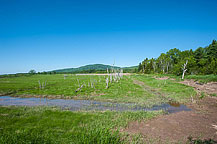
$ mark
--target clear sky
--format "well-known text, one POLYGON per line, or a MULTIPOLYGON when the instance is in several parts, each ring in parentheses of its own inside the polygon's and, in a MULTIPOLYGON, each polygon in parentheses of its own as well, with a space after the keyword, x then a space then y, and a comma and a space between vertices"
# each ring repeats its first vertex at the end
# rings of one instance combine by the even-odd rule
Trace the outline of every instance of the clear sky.
POLYGON ((177 48, 181 50, 193 49, 194 50, 200 46, 204 47, 211 43, 213 39, 217 39, 217 0, 0 0, 0 74, 23 72, 27 72, 31 69, 38 71, 44 71, 65 68, 77 67, 82 65, 99 63, 106 64, 113 64, 114 58, 117 66, 132 66, 137 65, 145 58, 159 57, 160 53, 165 52, 172 48, 177 48))

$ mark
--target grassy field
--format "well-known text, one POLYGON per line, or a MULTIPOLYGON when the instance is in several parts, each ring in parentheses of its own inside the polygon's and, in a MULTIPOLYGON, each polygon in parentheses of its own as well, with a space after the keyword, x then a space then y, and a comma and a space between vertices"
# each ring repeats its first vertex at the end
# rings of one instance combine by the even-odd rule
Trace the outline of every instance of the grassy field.
MULTIPOLYGON (((56 107, 20 107, 10 106, 6 107, 0 106, 0 143, 82 143, 143 143, 141 136, 137 135, 129 136, 125 133, 119 131, 126 127, 130 121, 145 121, 163 113, 162 111, 154 112, 146 112, 142 111, 132 112, 97 111, 77 111, 79 112, 63 111, 56 107)), ((176 76, 170 75, 168 76, 178 80, 174 80, 167 79, 159 80, 155 79, 155 77, 163 77, 169 75, 136 75, 125 76, 118 82, 109 83, 109 88, 106 90, 106 78, 109 76, 78 76, 69 74, 65 79, 63 74, 57 74, 55 75, 36 75, 16 77, 7 78, 7 77, 0 79, 0 91, 1 95, 30 96, 56 98, 91 99, 91 100, 117 102, 130 103, 134 103, 139 105, 152 106, 156 104, 164 103, 170 101, 180 102, 182 103, 189 102, 192 97, 196 96, 196 91, 191 87, 176 82, 181 80, 176 76), (76 90, 83 85, 81 91, 76 92, 76 90), (42 83, 44 84, 44 88, 42 88, 42 83), (40 89, 39 82, 40 81, 41 88, 40 89)), ((186 78, 192 78, 200 80, 212 81, 216 79, 216 76, 186 76, 186 78)))
POLYGON ((217 75, 189 75, 185 77, 188 79, 195 79, 195 80, 203 83, 212 82, 217 82, 217 75))
POLYGON ((106 89, 106 76, 83 76, 69 75, 64 79, 64 74, 59 74, 55 75, 38 75, 26 76, 10 78, 0 78, 0 93, 3 95, 33 96, 39 96, 53 98, 62 98, 85 99, 101 101, 119 102, 132 103, 136 103, 142 105, 152 105, 157 104, 171 100, 182 102, 186 102, 192 96, 196 94, 192 88, 175 82, 171 80, 158 80, 154 79, 151 75, 138 75, 124 76, 119 82, 115 82, 109 83, 109 87, 110 88, 106 89), (43 90, 39 88, 39 80, 41 84, 46 82, 46 87, 45 85, 43 90), (83 86, 82 90, 77 92, 76 91, 82 84, 83 86))
POLYGON ((56 109, 58 108, 44 107, 0 107, 0 143, 40 143, 73 143, 77 144, 82 143, 100 143, 107 144, 114 143, 112 144, 125 143, 138 143, 141 139, 137 136, 127 137, 126 133, 119 133, 120 128, 124 128, 127 126, 128 122, 137 120, 144 121, 154 117, 162 113, 162 111, 156 112, 112 112, 108 111, 104 112, 79 112, 63 111, 56 109))

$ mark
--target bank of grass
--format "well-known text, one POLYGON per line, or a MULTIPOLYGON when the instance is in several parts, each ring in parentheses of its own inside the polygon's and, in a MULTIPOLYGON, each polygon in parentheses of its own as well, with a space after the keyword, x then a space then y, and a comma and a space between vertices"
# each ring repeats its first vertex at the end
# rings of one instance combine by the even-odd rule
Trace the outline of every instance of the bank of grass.
POLYGON ((215 74, 211 75, 188 75, 184 78, 189 79, 193 79, 202 83, 213 82, 217 82, 217 75, 213 75, 215 74))
MULTIPOLYGON (((217 82, 217 75, 213 74, 209 75, 190 75, 186 74, 184 78, 185 79, 195 79, 193 80, 198 81, 202 83, 213 82, 217 82)), ((175 79, 178 81, 181 81, 181 76, 179 76, 171 74, 149 74, 149 76, 156 77, 167 77, 175 79)))
POLYGON ((0 143, 73 143, 77 144, 82 143, 101 143, 105 144, 128 143, 138 142, 140 139, 136 137, 127 138, 126 134, 119 132, 120 128, 123 128, 127 126, 128 122, 137 120, 140 121, 144 121, 152 118, 158 115, 163 113, 162 111, 156 112, 147 112, 143 111, 135 112, 113 112, 109 111, 101 112, 80 112, 62 111, 57 108, 45 107, 19 107, 12 106, 8 107, 0 107, 0 143))
MULTIPOLYGON (((213 74, 209 75, 190 75, 186 74, 184 78, 187 79, 195 79, 193 80, 198 81, 202 83, 213 82, 217 82, 217 75, 213 74)), ((170 78, 176 79, 177 81, 181 81, 181 76, 179 76, 171 74, 151 74, 150 76, 162 77, 166 77, 166 76, 170 78)))

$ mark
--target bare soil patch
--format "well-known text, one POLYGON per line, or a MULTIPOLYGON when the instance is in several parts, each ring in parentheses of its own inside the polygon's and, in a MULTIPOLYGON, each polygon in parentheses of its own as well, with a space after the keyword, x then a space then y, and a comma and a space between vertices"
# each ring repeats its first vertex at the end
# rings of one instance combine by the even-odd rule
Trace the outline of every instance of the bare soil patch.
POLYGON ((196 82, 193 80, 183 80, 185 81, 181 81, 180 83, 190 86, 194 87, 196 90, 200 92, 200 91, 204 92, 208 94, 216 94, 217 96, 217 82, 211 82, 204 84, 197 82, 196 82))
POLYGON ((217 100, 213 97, 205 97, 204 99, 196 101, 197 102, 193 104, 189 104, 189 106, 194 110, 190 111, 180 112, 167 115, 162 115, 154 119, 150 120, 146 122, 140 122, 136 121, 129 123, 128 128, 122 131, 128 132, 130 134, 134 134, 138 133, 143 135, 145 140, 145 141, 153 143, 184 143, 188 142, 188 137, 198 138, 202 140, 207 139, 211 139, 217 142, 217 130, 214 125, 217 125, 217 100))
POLYGON ((168 77, 164 77, 156 78, 155 76, 155 79, 160 80, 166 80, 170 78, 168 77))

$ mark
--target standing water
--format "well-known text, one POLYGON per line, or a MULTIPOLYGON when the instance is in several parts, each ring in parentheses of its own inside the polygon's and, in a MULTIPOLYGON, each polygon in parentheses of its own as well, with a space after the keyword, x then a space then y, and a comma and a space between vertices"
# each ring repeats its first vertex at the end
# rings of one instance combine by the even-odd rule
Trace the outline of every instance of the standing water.
POLYGON ((23 98, 7 96, 1 96, 0 99, 0 105, 7 106, 15 105, 16 106, 58 106, 62 108, 63 109, 68 109, 73 111, 84 110, 97 110, 104 111, 102 110, 121 111, 152 111, 163 110, 168 112, 169 113, 173 113, 181 111, 189 111, 192 109, 190 109, 184 105, 177 103, 165 103, 160 105, 156 105, 150 108, 148 108, 134 104, 130 103, 120 103, 102 102, 90 100, 85 100, 61 99, 57 99, 37 98, 23 98))

